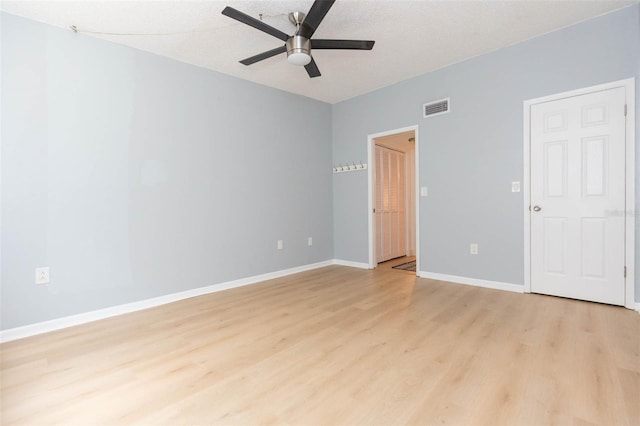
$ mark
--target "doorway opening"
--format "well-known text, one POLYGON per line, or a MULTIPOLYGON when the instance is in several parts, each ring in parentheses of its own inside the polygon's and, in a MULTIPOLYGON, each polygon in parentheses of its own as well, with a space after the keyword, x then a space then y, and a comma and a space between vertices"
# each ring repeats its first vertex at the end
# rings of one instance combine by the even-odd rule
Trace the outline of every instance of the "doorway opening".
POLYGON ((368 215, 369 231, 369 268, 391 269, 419 275, 419 270, 418 172, 419 156, 418 125, 371 135, 368 138, 369 170, 368 174, 369 188, 369 211, 368 215))

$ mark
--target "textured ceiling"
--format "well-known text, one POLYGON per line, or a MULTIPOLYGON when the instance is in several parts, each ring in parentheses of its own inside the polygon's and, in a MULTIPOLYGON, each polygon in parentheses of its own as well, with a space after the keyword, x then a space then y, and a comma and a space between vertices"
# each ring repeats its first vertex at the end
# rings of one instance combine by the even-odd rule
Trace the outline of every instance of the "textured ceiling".
POLYGON ((314 38, 364 39, 377 41, 372 51, 317 50, 312 53, 322 74, 319 78, 310 79, 304 69, 287 63, 285 53, 250 66, 239 64, 239 60, 282 45, 281 41, 222 15, 221 10, 228 5, 257 18, 261 15, 265 22, 289 34, 295 30, 286 17, 290 11, 309 11, 313 0, 269 1, 36 1, 5 1, 0 6, 6 12, 65 28, 75 25, 80 32, 124 33, 130 35, 87 34, 269 86, 331 103, 337 102, 494 50, 624 7, 637 1, 463 1, 337 0, 315 34, 314 38))

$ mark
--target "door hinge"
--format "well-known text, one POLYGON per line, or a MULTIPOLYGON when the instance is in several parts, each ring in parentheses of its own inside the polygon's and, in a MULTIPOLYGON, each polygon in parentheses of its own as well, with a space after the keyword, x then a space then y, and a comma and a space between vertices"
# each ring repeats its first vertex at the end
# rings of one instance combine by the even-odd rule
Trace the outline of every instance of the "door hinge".
POLYGON ((627 276, 627 268, 628 267, 624 266, 624 278, 628 277, 627 276))
POLYGON ((626 118, 627 114, 627 104, 625 104, 624 107, 624 115, 626 118))

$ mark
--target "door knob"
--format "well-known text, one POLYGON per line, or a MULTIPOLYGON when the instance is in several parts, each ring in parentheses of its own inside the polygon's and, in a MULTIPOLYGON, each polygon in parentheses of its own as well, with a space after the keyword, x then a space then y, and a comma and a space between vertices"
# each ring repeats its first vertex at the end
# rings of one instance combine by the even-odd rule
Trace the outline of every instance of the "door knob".
POLYGON ((533 206, 533 210, 534 212, 538 212, 541 211, 541 207, 536 205, 537 206, 533 206))

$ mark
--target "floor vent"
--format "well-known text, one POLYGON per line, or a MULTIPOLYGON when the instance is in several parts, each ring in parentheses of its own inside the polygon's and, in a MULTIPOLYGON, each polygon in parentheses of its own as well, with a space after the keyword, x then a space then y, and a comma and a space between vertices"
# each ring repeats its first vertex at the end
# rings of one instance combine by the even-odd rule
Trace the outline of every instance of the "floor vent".
POLYGON ((423 117, 425 118, 450 112, 450 98, 443 99, 427 103, 423 105, 423 117))

